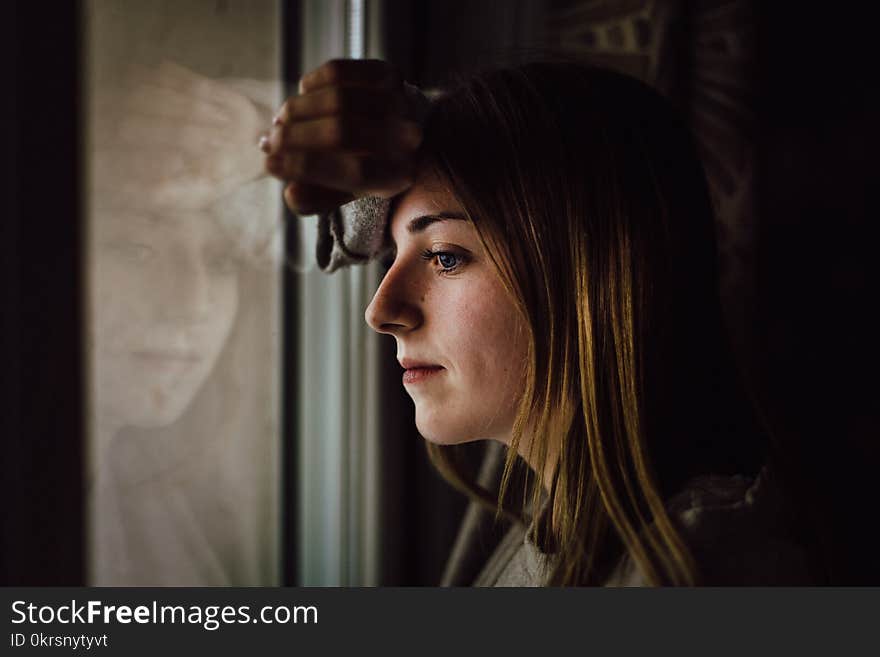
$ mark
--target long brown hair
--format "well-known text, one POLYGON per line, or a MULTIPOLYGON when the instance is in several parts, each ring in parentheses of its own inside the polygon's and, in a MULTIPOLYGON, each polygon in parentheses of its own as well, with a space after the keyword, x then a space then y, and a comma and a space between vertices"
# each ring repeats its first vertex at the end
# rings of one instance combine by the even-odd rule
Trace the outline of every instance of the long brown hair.
POLYGON ((430 459, 450 482, 504 514, 529 519, 525 504, 518 510, 506 501, 522 437, 530 435, 528 461, 535 467, 537 483, 524 499, 539 510, 545 473, 552 475, 546 513, 536 514, 536 540, 558 557, 549 585, 602 584, 619 558, 628 553, 651 584, 700 584, 699 568, 663 503, 697 473, 755 473, 766 456, 763 434, 756 430, 730 357, 718 297, 713 211, 705 178, 687 127, 659 94, 637 80, 610 71, 569 61, 545 60, 479 72, 457 80, 433 103, 425 123, 421 161, 435 171, 466 210, 505 287, 529 328, 529 357, 524 374, 522 398, 498 495, 480 488, 467 475, 454 448, 428 444, 430 459), (550 446, 560 455, 551 473, 550 446))

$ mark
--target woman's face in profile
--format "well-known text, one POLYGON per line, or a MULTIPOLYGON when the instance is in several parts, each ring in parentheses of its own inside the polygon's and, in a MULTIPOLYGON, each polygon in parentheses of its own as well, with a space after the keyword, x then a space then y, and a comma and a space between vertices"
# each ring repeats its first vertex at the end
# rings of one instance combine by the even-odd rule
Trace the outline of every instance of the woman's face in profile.
POLYGON ((237 263, 231 256, 229 245, 208 215, 194 210, 163 214, 129 212, 98 212, 94 218, 92 260, 94 294, 92 304, 96 405, 98 418, 117 426, 155 427, 167 425, 179 418, 208 377, 231 330, 238 306, 237 263))
POLYGON ((487 257, 472 223, 458 219, 435 220, 430 217, 446 212, 463 216, 463 209, 432 175, 423 172, 409 190, 399 198, 389 227, 396 246, 396 256, 366 311, 366 322, 377 332, 392 334, 397 342, 397 359, 405 369, 402 383, 415 404, 417 428, 427 440, 444 445, 488 438, 508 442, 523 384, 522 372, 527 354, 526 327, 487 257))

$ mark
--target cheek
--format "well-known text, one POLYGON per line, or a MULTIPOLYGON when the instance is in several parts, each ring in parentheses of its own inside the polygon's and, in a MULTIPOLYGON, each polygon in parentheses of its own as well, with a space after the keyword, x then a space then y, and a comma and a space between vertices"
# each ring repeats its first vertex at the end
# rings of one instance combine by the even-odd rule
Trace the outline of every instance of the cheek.
POLYGON ((122 315, 131 319, 133 312, 135 316, 145 316, 155 309, 162 309, 167 303, 169 286, 165 281, 166 265, 161 261, 145 264, 130 263, 109 256, 96 260, 93 276, 94 295, 97 312, 122 315))
POLYGON ((238 310, 239 292, 237 276, 218 276, 213 285, 213 316, 210 324, 214 349, 220 351, 230 332, 238 310))
POLYGON ((119 342, 125 342, 125 335, 132 332, 136 333, 145 314, 145 306, 149 306, 152 296, 149 275, 129 266, 121 266, 109 260, 102 262, 97 262, 93 271, 92 290, 92 331, 94 335, 95 345, 99 350, 108 350, 113 351, 120 347, 119 342))
POLYGON ((485 400, 494 400, 494 405, 509 404, 517 397, 522 385, 522 366, 526 353, 523 324, 511 302, 507 298, 504 290, 496 286, 483 286, 473 292, 470 298, 459 306, 458 339, 453 355, 457 352, 462 374, 465 378, 470 394, 478 394, 485 400))

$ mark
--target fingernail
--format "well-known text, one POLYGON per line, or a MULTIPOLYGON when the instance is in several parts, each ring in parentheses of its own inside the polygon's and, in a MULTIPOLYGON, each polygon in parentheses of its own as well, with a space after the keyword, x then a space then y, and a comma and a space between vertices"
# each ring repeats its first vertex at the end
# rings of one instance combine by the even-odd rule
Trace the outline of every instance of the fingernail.
POLYGON ((267 153, 270 151, 270 145, 268 136, 262 135, 258 143, 259 148, 262 152, 267 153))
POLYGON ((303 80, 301 77, 298 83, 298 94, 301 95, 303 94, 303 80))
POLYGON ((279 115, 276 115, 273 119, 273 123, 272 121, 273 126, 278 126, 282 125, 283 121, 279 115))

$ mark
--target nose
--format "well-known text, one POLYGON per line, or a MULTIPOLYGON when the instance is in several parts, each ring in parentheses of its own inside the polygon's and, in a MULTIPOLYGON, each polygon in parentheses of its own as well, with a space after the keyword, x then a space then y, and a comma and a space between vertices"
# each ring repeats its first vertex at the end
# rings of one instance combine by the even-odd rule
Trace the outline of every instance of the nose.
POLYGON ((199 321, 209 316, 213 294, 210 274, 205 263, 199 257, 188 254, 178 254, 162 275, 164 279, 160 292, 163 314, 166 319, 181 319, 189 321, 199 321))
POLYGON ((365 312, 365 321, 376 332, 397 335, 417 328, 422 322, 422 314, 417 300, 420 294, 418 283, 406 275, 406 269, 394 263, 382 280, 365 312))

